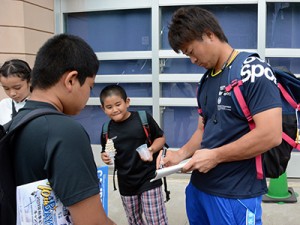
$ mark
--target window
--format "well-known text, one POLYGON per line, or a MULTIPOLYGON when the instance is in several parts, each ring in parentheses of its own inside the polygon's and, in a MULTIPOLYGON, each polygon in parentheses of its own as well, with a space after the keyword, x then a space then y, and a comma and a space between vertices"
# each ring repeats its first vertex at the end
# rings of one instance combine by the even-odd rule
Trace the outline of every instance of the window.
MULTIPOLYGON (((133 4, 134 1, 111 1, 105 0, 100 2, 89 0, 85 0, 84 3, 74 3, 70 1, 65 1, 58 10, 64 15, 63 22, 65 30, 59 32, 66 32, 80 36, 88 42, 97 54, 100 61, 100 65, 96 79, 96 83, 91 93, 90 102, 82 112, 74 118, 81 122, 88 132, 93 144, 100 144, 100 138, 101 126, 108 118, 99 107, 100 103, 98 97, 102 88, 108 84, 119 83, 125 88, 129 97, 139 99, 130 106, 130 110, 146 109, 158 122, 160 126, 164 129, 168 144, 172 147, 180 147, 190 138, 197 126, 198 116, 195 98, 198 82, 205 69, 192 64, 188 58, 181 54, 176 54, 170 47, 168 41, 168 25, 175 10, 181 7, 176 0, 166 1, 138 1, 133 4), (160 18, 154 18, 157 14, 160 18)), ((274 2, 266 1, 265 5, 257 3, 260 1, 243 1, 239 4, 228 1, 212 1, 198 2, 196 4, 213 12, 219 21, 231 45, 238 50, 243 49, 261 53, 272 66, 285 66, 299 76, 300 72, 300 52, 296 50, 300 47, 300 1, 286 2, 274 2)), ((180 1, 182 5, 188 5, 192 1, 180 1)), ((60 27, 59 20, 56 27, 60 27)))
POLYGON ((151 13, 150 9, 133 9, 129 10, 124 10, 102 11, 95 12, 73 13, 66 14, 66 32, 80 36, 88 42, 96 52, 128 51, 140 51, 151 50, 151 13))
POLYGON ((280 2, 282 3, 267 3, 267 36, 266 47, 271 48, 300 48, 300 3, 280 2))

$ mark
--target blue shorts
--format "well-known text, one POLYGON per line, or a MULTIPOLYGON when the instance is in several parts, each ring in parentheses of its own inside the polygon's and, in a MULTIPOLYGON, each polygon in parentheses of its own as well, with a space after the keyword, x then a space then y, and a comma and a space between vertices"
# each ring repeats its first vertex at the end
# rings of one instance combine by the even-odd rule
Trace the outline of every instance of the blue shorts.
POLYGON ((196 188, 190 183, 189 184, 186 189, 186 210, 190 225, 261 225, 262 207, 261 209, 262 196, 252 198, 244 199, 234 199, 218 197, 204 193, 196 188))

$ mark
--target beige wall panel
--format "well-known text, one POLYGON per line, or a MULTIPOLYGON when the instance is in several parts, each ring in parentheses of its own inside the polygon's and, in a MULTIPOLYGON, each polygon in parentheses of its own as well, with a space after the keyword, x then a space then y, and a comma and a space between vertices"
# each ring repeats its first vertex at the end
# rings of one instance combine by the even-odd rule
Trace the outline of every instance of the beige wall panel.
POLYGON ((35 55, 39 49, 49 38, 53 36, 53 34, 36 31, 35 30, 25 29, 25 54, 33 54, 35 55))
POLYGON ((54 10, 54 0, 27 0, 27 2, 43 7, 49 9, 54 10))
POLYGON ((0 67, 5 61, 13 59, 20 59, 25 61, 29 64, 31 68, 33 67, 36 55, 32 55, 18 54, 0 54, 0 67))
MULTIPOLYGON (((27 61, 26 58, 27 56, 24 54, 0 54, 0 66, 6 61, 8 60, 15 59, 15 58, 27 61)), ((35 58, 35 56, 32 57, 35 58)))
POLYGON ((24 28, 14 27, 0 27, 0 53, 23 53, 25 52, 24 37, 24 28))
POLYGON ((26 28, 30 28, 47 32, 54 33, 54 12, 51 10, 39 7, 40 6, 26 3, 28 4, 24 4, 24 25, 26 28))
POLYGON ((0 25, 11 26, 22 26, 48 31, 50 30, 52 32, 54 29, 54 15, 53 8, 54 4, 52 0, 30 1, 33 2, 39 2, 45 4, 32 4, 20 1, 15 1, 1 0, 0 15, 0 25))
MULTIPOLYGON (((54 14, 54 0, 30 0, 22 1, 0 0, 1 4, 0 11, 0 66, 7 60, 17 58, 27 61, 32 68, 34 64, 36 54, 38 50, 45 41, 53 35, 55 27, 54 14)), ((2 87, 0 85, 0 100, 7 97, 2 87)))
POLYGON ((35 61, 35 59, 36 55, 27 55, 23 56, 23 58, 20 58, 26 61, 32 69, 33 66, 35 61))
POLYGON ((23 26, 24 21, 23 4, 21 1, 15 1, 1 0, 0 15, 0 26, 4 25, 7 26, 23 26))
POLYGON ((21 54, 19 53, 32 54, 36 54, 36 53, 42 44, 49 38, 54 34, 48 33, 46 33, 34 30, 21 28, 11 27, 0 27, 0 53, 14 53, 21 54))

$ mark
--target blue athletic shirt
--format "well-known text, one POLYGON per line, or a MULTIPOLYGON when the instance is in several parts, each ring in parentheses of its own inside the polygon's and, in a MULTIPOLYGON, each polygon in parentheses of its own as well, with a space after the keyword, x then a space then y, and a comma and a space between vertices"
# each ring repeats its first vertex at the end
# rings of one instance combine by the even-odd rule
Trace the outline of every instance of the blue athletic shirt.
MULTIPOLYGON (((205 122, 205 127, 201 147, 211 149, 233 142, 250 131, 248 123, 245 117, 238 112, 235 106, 230 93, 226 93, 224 89, 228 84, 228 77, 230 66, 225 68, 222 73, 214 77, 209 75, 202 86, 200 94, 200 105, 203 111, 203 115, 205 122)), ((265 179, 261 180, 257 179, 256 174, 255 158, 246 160, 222 163, 211 170, 207 173, 201 173, 197 170, 193 171, 191 178, 191 182, 199 189, 207 193, 222 197, 233 198, 247 198, 254 197, 267 193, 267 188, 265 179)), ((277 107, 281 107, 280 93, 277 87, 276 79, 269 65, 257 57, 249 57, 244 62, 241 71, 241 77, 244 82, 242 89, 243 95, 252 115, 256 114, 269 109, 277 107)))

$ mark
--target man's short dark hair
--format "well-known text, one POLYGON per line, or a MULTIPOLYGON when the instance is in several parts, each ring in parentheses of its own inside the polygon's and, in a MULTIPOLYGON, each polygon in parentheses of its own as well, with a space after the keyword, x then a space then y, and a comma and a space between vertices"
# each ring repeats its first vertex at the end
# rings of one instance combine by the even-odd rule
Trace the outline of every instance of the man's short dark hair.
POLYGON ((188 43, 195 40, 203 40, 202 37, 204 34, 213 33, 218 37, 220 41, 224 42, 228 42, 227 38, 224 33, 222 29, 214 15, 210 12, 204 9, 197 6, 190 6, 188 7, 181 7, 173 14, 171 22, 169 25, 169 30, 168 35, 169 43, 171 47, 175 52, 179 53, 183 46, 188 43))

